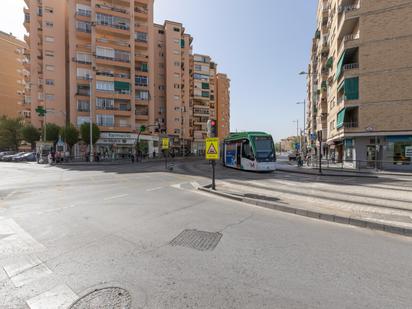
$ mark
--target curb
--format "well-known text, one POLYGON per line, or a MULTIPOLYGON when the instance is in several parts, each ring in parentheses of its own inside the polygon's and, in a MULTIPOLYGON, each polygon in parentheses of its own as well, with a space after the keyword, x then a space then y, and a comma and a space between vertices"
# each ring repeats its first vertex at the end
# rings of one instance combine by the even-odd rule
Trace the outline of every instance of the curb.
POLYGON ((368 175, 362 174, 364 175, 354 174, 333 173, 323 172, 324 173, 320 174, 317 172, 311 172, 303 170, 283 169, 278 167, 277 166, 276 171, 280 172, 289 173, 303 174, 307 175, 320 176, 339 177, 344 177, 363 178, 371 178, 376 179, 380 177, 376 175, 368 175))
POLYGON ((210 189, 211 185, 199 187, 198 190, 226 198, 256 206, 288 213, 320 220, 342 224, 350 225, 358 227, 371 229, 404 236, 412 237, 412 228, 405 228, 393 225, 389 225, 365 220, 328 214, 314 211, 301 209, 299 208, 276 204, 277 203, 263 201, 255 199, 238 196, 224 192, 214 191, 210 189))

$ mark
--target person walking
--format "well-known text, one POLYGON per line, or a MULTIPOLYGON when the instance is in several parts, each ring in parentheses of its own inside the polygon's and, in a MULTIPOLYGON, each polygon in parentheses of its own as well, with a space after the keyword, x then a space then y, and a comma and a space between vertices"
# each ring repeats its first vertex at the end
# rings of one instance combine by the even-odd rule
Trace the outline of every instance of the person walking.
POLYGON ((135 157, 132 153, 131 156, 131 161, 133 165, 135 161, 135 157))

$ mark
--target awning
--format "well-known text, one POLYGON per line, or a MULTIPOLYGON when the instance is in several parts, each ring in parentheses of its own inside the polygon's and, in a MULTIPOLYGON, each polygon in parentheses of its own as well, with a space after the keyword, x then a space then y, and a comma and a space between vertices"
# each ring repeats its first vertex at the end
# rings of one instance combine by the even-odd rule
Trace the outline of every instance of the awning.
POLYGON ((344 89, 345 99, 348 100, 358 100, 359 98, 359 77, 354 77, 356 78, 351 78, 345 79, 344 84, 344 89))
POLYGON ((343 72, 343 64, 345 59, 346 53, 346 51, 344 51, 339 60, 337 64, 336 79, 337 80, 338 80, 343 72))
POLYGON ((116 81, 114 83, 114 88, 117 90, 130 90, 130 84, 126 82, 122 82, 116 81))
POLYGON ((329 57, 327 61, 326 66, 328 68, 332 68, 333 66, 333 61, 334 63, 333 57, 329 57))
POLYGON ((342 109, 337 115, 337 119, 336 128, 338 129, 344 126, 344 122, 346 110, 346 108, 342 109))

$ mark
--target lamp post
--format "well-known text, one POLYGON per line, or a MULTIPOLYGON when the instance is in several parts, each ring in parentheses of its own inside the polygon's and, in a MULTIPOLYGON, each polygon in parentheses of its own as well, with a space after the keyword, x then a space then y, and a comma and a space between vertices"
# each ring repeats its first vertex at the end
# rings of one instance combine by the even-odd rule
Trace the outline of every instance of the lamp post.
POLYGON ((90 78, 89 81, 89 115, 90 119, 89 123, 90 135, 90 163, 94 162, 93 161, 94 156, 93 153, 94 152, 93 147, 93 135, 92 137, 93 131, 93 126, 92 107, 92 78, 90 78))
POLYGON ((300 148, 299 151, 300 153, 301 147, 301 135, 299 135, 299 121, 298 119, 293 121, 295 123, 296 121, 296 137, 299 138, 300 147, 298 148, 300 148))

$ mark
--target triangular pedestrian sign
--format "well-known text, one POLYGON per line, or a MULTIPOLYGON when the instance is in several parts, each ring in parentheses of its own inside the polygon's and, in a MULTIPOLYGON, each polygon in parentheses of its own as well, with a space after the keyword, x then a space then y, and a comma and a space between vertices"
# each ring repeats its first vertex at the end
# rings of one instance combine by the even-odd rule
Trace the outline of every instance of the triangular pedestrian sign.
POLYGON ((213 155, 217 154, 217 152, 213 143, 211 143, 209 148, 207 152, 208 154, 213 155))

